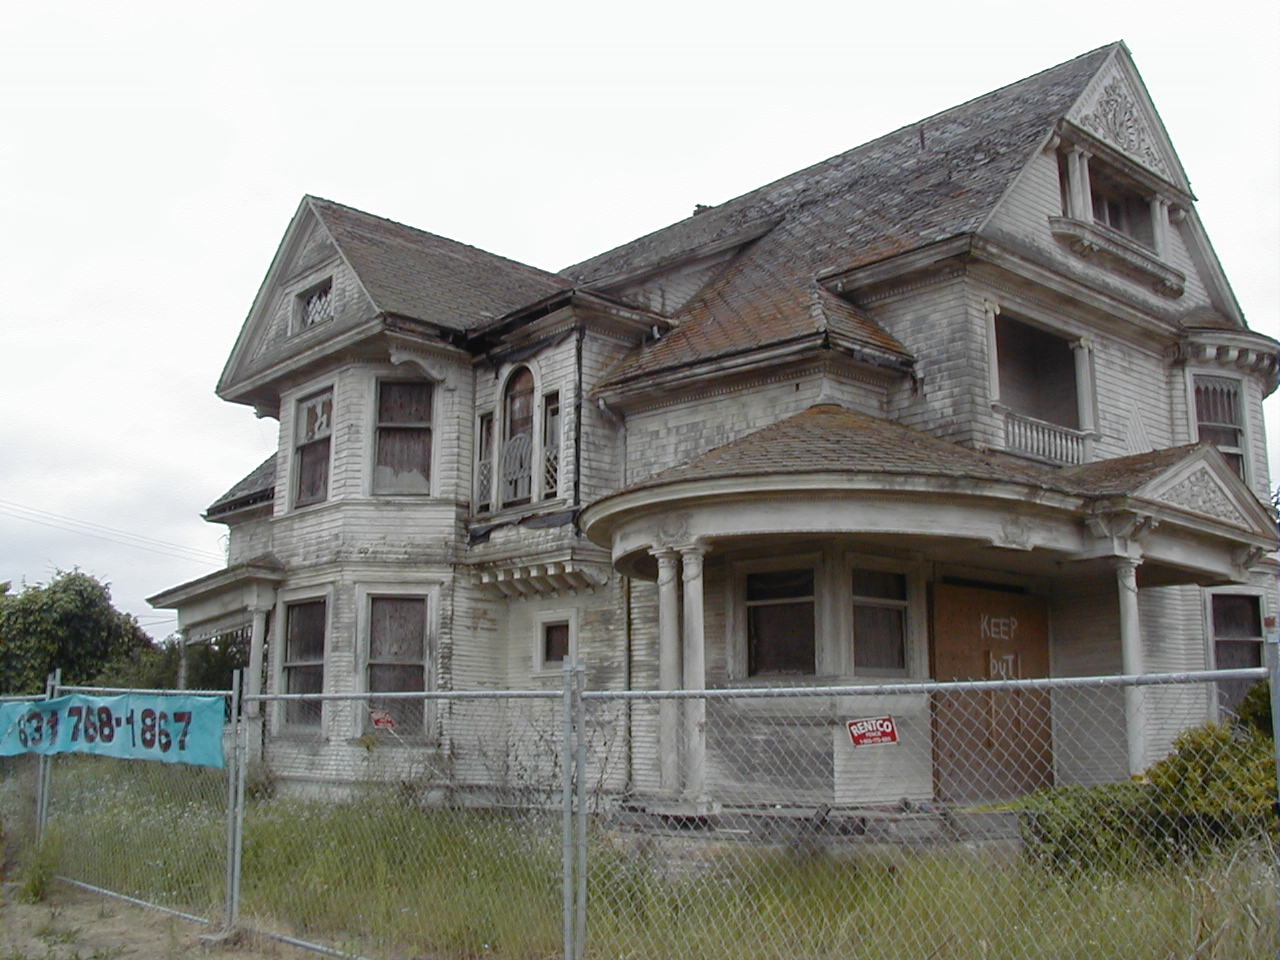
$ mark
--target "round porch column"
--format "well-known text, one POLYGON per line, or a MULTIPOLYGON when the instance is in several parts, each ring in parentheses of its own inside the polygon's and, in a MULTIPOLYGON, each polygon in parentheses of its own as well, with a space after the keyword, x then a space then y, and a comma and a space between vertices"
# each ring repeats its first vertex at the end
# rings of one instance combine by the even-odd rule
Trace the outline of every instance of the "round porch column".
MULTIPOLYGON (((255 696, 261 694, 264 651, 268 616, 271 608, 251 609, 252 618, 249 655, 244 690, 245 695, 255 696)), ((257 717, 261 711, 259 703, 253 702, 245 705, 245 715, 249 717, 257 717)))
MULTIPOLYGON (((680 654, 680 610, 677 575, 679 559, 675 549, 661 548, 650 551, 658 563, 659 690, 679 690, 681 673, 680 654)), ((658 741, 660 768, 660 787, 663 792, 675 793, 679 788, 678 702, 674 700, 661 700, 659 704, 659 720, 658 741)))
MULTIPOLYGON (((684 686, 686 690, 705 690, 706 680, 704 627, 703 563, 704 549, 700 546, 680 547, 684 592, 683 620, 684 686)), ((686 799, 697 803, 705 798, 705 769, 706 757, 705 726, 706 704, 704 699, 685 699, 685 745, 684 788, 686 799)))
POLYGON ((176 688, 180 690, 187 690, 188 682, 188 631, 184 628, 178 631, 178 650, 179 654, 176 684, 176 688))
MULTIPOLYGON (((1136 574, 1140 561, 1129 558, 1121 558, 1114 561, 1118 591, 1122 672, 1127 675, 1138 675, 1144 672, 1136 574)), ((1126 734, 1128 769, 1131 776, 1139 775, 1145 767, 1145 718, 1143 706, 1143 691, 1140 687, 1128 686, 1124 688, 1126 734)))

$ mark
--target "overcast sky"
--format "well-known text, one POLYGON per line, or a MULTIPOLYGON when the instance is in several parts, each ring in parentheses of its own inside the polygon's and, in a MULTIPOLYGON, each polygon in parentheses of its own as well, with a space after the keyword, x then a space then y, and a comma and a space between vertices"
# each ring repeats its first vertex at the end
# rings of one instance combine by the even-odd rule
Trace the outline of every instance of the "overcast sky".
POLYGON ((482 4, 336 4, 14 3, 0 13, 0 512, 0 580, 43 582, 57 569, 79 567, 112 583, 115 601, 159 637, 175 628, 171 612, 150 610, 143 598, 220 567, 225 527, 200 521, 199 512, 275 449, 276 423, 214 397, 214 385, 281 236, 303 193, 314 193, 548 269, 558 269, 884 133, 1119 38, 1127 41, 1190 176, 1207 229, 1252 328, 1280 336, 1280 60, 1277 4, 1221 2, 1183 13, 1169 4, 1112 2, 1083 8, 1021 3, 797 3, 482 4))

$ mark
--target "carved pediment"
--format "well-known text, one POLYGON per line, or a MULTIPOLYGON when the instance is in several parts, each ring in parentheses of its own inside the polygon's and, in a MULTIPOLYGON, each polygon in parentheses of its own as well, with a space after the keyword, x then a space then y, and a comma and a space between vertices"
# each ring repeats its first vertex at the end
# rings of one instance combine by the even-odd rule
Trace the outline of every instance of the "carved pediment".
POLYGON ((1171 180, 1171 171, 1146 116, 1146 112, 1128 81, 1122 75, 1114 74, 1094 94, 1092 100, 1079 118, 1080 125, 1150 169, 1171 180))
POLYGON ((1223 486, 1206 465, 1202 466, 1158 494, 1158 498, 1171 505, 1220 520, 1235 526, 1248 528, 1253 524, 1235 505, 1223 486))

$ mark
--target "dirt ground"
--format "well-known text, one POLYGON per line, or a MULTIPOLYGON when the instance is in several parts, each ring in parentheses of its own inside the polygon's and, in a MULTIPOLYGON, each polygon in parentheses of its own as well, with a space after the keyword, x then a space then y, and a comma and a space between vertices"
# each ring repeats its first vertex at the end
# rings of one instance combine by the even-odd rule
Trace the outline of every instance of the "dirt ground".
POLYGON ((66 885, 59 885, 44 904, 17 903, 16 891, 9 885, 0 890, 0 960, 187 960, 193 958, 220 960, 314 960, 321 955, 264 938, 244 938, 238 942, 210 944, 199 939, 213 932, 207 926, 110 898, 94 895, 66 885))

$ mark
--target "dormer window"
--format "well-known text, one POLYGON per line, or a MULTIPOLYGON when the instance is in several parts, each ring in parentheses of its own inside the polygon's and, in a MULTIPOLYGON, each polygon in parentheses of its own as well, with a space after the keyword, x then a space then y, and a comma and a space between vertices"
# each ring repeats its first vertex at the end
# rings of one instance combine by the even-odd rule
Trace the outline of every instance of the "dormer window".
POLYGON ((300 332, 333 319, 332 279, 324 279, 324 281, 299 295, 297 304, 295 332, 300 332))
POLYGON ((1101 169, 1095 161, 1090 160, 1090 189, 1093 218, 1095 222, 1125 235, 1150 249, 1155 247, 1152 225, 1151 202, 1131 187, 1101 169))

